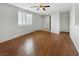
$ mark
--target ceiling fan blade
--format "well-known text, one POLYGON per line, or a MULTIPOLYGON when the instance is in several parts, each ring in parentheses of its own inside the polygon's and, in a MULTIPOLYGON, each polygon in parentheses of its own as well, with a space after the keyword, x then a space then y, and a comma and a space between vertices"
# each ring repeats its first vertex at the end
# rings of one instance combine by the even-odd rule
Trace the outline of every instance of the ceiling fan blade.
POLYGON ((40 6, 38 6, 33 6, 30 8, 36 8, 40 6))
POLYGON ((44 10, 45 10, 45 8, 41 8, 44 10))
POLYGON ((51 7, 49 6, 42 6, 45 7, 51 7))

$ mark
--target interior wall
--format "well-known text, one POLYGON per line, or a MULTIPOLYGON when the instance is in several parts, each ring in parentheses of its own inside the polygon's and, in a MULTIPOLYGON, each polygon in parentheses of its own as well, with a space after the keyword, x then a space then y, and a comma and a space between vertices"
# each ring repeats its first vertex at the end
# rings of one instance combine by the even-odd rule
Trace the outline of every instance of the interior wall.
POLYGON ((44 22, 43 20, 44 24, 44 28, 48 29, 49 31, 50 29, 50 16, 46 16, 48 15, 44 16, 44 22))
POLYGON ((55 33, 59 33, 60 29, 59 28, 59 12, 55 12, 51 14, 51 32, 55 33))
POLYGON ((74 4, 70 11, 70 36, 78 52, 79 52, 79 25, 75 24, 75 20, 79 20, 79 18, 75 18, 78 16, 79 12, 79 11, 76 10, 79 10, 77 7, 79 7, 79 6, 75 5, 74 4))
POLYGON ((69 17, 69 12, 60 12, 60 32, 69 32, 70 22, 70 17, 69 19, 70 15, 69 17))
POLYGON ((24 10, 10 5, 3 3, 4 4, 0 4, 0 42, 3 42, 16 37, 18 36, 22 36, 21 35, 29 33, 34 31, 39 30, 43 28, 43 16, 36 14, 33 13, 29 11, 24 10), (32 25, 20 26, 18 24, 18 12, 19 10, 26 11, 24 12, 32 13, 33 17, 32 16, 33 23, 32 21, 32 25))
POLYGON ((75 24, 79 26, 79 4, 76 4, 76 17, 75 24))

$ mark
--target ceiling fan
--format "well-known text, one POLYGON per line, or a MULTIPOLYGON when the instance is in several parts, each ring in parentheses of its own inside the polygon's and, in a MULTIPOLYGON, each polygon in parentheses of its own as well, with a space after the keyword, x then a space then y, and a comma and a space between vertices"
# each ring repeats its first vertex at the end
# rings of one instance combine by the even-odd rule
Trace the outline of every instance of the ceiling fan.
POLYGON ((37 8, 37 10, 43 9, 41 10, 45 11, 46 9, 46 8, 50 7, 50 6, 44 3, 41 3, 37 6, 33 6, 30 8, 37 8))

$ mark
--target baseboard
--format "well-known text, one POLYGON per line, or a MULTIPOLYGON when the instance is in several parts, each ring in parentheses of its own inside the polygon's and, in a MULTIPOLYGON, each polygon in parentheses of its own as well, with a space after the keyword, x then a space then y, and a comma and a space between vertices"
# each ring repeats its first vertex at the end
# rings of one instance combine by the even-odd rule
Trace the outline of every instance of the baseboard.
POLYGON ((73 43, 73 45, 74 45, 76 50, 78 53, 79 56, 79 51, 78 51, 76 46, 72 39, 71 35, 69 33, 70 38, 73 43))
POLYGON ((0 41, 0 43, 6 42, 17 38, 20 37, 31 34, 32 33, 38 31, 43 31, 41 30, 36 30, 34 31, 30 31, 32 32, 21 34, 23 35, 18 35, 12 38, 8 39, 7 39, 0 41))

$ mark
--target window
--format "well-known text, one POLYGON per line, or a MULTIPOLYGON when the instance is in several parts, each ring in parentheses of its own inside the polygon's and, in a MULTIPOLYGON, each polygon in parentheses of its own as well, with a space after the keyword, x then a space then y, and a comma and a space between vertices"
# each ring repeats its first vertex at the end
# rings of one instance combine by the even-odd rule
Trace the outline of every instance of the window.
POLYGON ((32 24, 32 15, 30 14, 26 14, 27 19, 26 22, 27 25, 32 24))
POLYGON ((21 25, 23 24, 22 16, 22 12, 20 10, 18 13, 18 24, 21 25))
POLYGON ((18 24, 21 25, 32 25, 32 14, 31 13, 27 13, 20 11, 18 11, 18 24))

